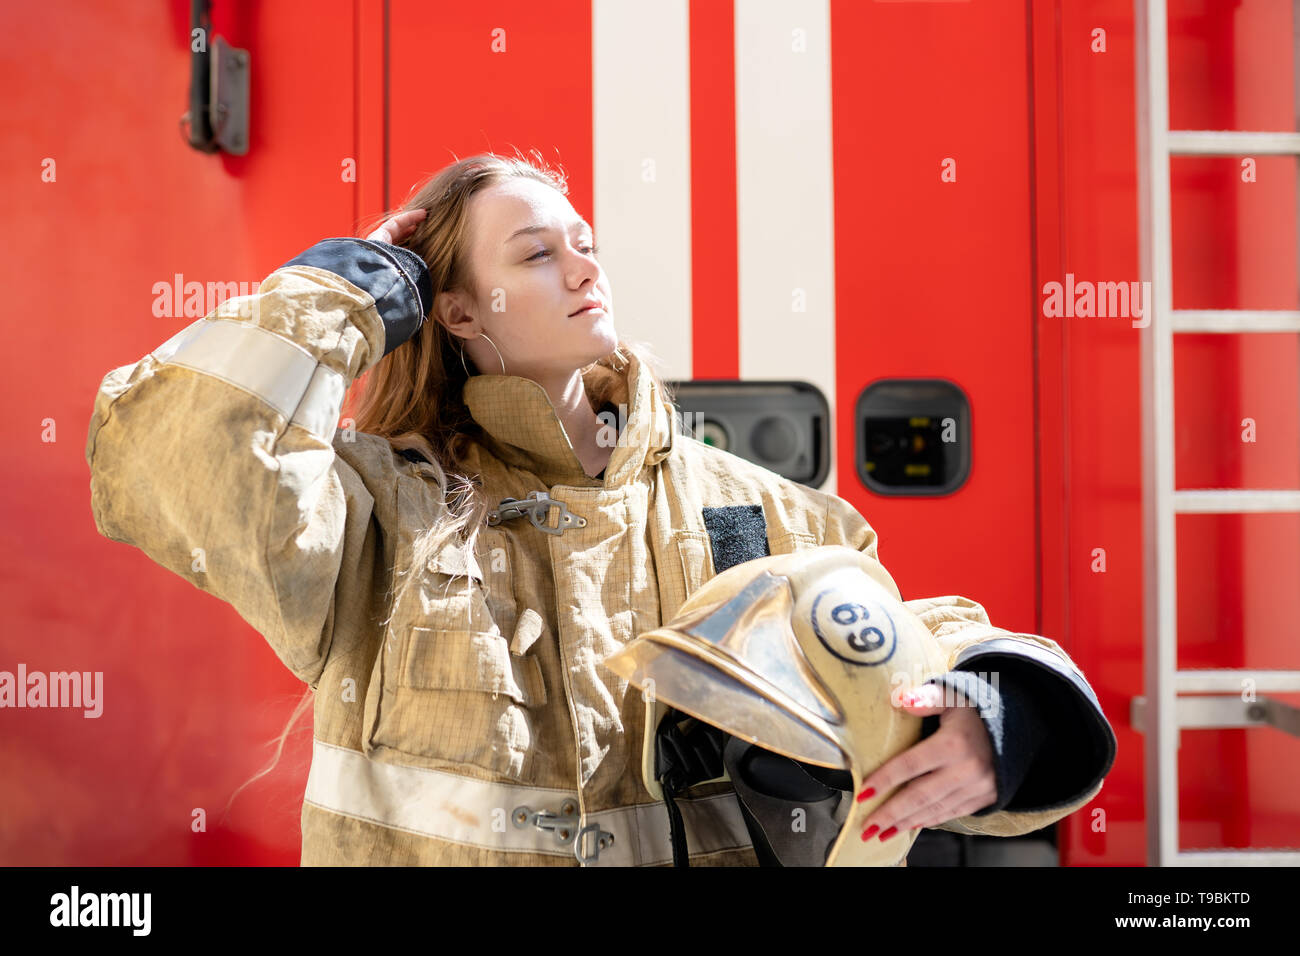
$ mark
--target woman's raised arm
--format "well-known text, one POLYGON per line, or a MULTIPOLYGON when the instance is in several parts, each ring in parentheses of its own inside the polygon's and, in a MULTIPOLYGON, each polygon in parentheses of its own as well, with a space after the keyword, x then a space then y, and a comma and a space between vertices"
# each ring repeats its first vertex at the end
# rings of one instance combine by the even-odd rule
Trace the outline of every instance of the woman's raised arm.
MULTIPOLYGON (((391 220, 368 238, 324 239, 273 272, 253 295, 230 299, 135 362, 109 371, 95 396, 85 452, 91 475, 91 509, 100 534, 142 549, 151 559, 232 605, 260 633, 295 676, 315 686, 341 622, 366 615, 377 549, 371 519, 374 500, 359 472, 337 455, 333 446, 344 394, 354 379, 419 330, 431 300, 429 277, 422 259, 378 236, 400 240, 418 216, 402 224, 391 220)), ((371 460, 392 466, 386 440, 356 435, 377 445, 371 460)))

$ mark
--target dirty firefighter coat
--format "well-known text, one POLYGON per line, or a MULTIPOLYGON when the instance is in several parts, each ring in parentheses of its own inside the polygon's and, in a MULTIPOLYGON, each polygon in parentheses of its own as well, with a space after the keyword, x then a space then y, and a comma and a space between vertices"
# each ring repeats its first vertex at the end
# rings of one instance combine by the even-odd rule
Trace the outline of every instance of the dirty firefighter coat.
MULTIPOLYGON (((229 300, 136 362, 108 372, 96 397, 86 447, 96 528, 234 606, 296 676, 315 689, 313 759, 302 810, 302 864, 469 864, 659 865, 672 861, 666 808, 646 790, 640 767, 647 708, 640 693, 600 663, 634 637, 671 619, 689 594, 719 570, 714 557, 737 550, 704 516, 734 513, 751 520, 741 556, 841 544, 876 556, 875 532, 849 504, 683 435, 669 405, 634 358, 625 374, 627 418, 602 479, 587 477, 544 390, 527 378, 475 375, 464 388, 465 405, 489 436, 469 463, 493 502, 542 490, 583 520, 560 529, 561 508, 550 509, 547 534, 524 515, 484 529, 475 563, 448 547, 420 568, 411 567, 413 537, 447 514, 433 465, 395 452, 384 438, 337 428, 344 392, 355 378, 416 332, 432 299, 428 271, 412 252, 385 243, 347 238, 324 240, 269 275, 254 295, 229 300), (395 573, 419 578, 400 606, 391 605, 395 573)), ((980 605, 956 596, 907 602, 939 639, 953 668, 989 670, 1020 662, 1051 698, 1077 708, 1052 714, 1043 753, 1018 788, 1003 776, 1003 731, 989 724, 999 762, 999 804, 943 826, 958 832, 1011 836, 1042 828, 1092 801, 1113 758, 1114 738, 1083 676, 1053 640, 993 628, 980 605)), ((729 780, 702 783, 680 801, 693 865, 751 865, 757 862, 729 780)))

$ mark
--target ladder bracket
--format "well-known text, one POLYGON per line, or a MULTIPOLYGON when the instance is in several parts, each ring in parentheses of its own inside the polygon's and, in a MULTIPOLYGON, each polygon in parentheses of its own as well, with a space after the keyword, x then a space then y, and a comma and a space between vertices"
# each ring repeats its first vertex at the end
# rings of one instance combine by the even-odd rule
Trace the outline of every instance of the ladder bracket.
MULTIPOLYGON (((1300 737, 1300 709, 1275 698, 1261 696, 1252 701, 1242 700, 1240 694, 1222 695, 1181 696, 1176 699, 1178 729, 1209 729, 1262 726, 1275 728, 1291 736, 1300 737)), ((1131 698, 1130 721, 1136 732, 1147 733, 1147 708, 1145 695, 1131 698)))

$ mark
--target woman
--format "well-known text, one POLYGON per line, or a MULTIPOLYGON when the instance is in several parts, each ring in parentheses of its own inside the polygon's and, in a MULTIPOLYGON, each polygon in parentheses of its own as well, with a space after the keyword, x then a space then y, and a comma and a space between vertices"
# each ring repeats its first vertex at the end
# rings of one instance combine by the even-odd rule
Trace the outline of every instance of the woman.
MULTIPOLYGON (((252 297, 228 301, 139 361, 108 373, 97 396, 87 444, 96 526, 233 605, 314 693, 315 745, 302 815, 304 864, 664 864, 673 860, 666 813, 639 773, 647 718, 642 696, 600 662, 637 635, 671 619, 691 591, 739 559, 838 543, 875 556, 876 534, 845 500, 798 484, 682 435, 666 391, 643 351, 615 335, 613 296, 588 225, 572 210, 562 178, 527 161, 486 154, 445 167, 366 239, 325 239, 275 271, 252 297), (369 371, 355 421, 337 424, 346 388, 369 371)), ((950 655, 952 673, 920 690, 911 712, 931 717, 923 740, 873 772, 861 798, 879 801, 863 838, 882 839, 918 826, 1011 836, 1044 826, 1091 801, 1113 759, 1114 738, 1084 679, 1054 641, 994 629, 979 606, 960 597, 908 602, 950 655), (1002 675, 1000 704, 989 713, 933 697, 944 683, 975 699, 977 675, 958 666, 970 647, 996 641, 1002 675)), ((728 779, 698 782, 680 802, 692 864, 747 865, 759 859, 728 779)))

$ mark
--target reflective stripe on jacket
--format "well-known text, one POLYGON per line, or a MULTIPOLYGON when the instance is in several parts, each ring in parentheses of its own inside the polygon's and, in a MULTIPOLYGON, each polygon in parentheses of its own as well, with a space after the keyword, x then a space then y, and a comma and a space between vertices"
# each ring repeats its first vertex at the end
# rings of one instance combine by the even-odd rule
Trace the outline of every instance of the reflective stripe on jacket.
MULTIPOLYGON (((628 416, 602 479, 587 477, 542 386, 515 376, 475 375, 464 388, 464 403, 489 437, 471 450, 471 466, 492 502, 543 492, 581 520, 561 528, 559 504, 547 514, 548 534, 523 515, 483 529, 474 567, 448 547, 420 568, 411 568, 414 538, 447 516, 434 466, 396 454, 384 438, 337 428, 344 393, 353 380, 417 331, 431 301, 427 270, 409 250, 367 240, 330 238, 271 273, 254 295, 229 300, 136 362, 108 372, 96 397, 86 448, 94 518, 101 535, 139 547, 154 561, 234 606, 294 674, 315 689, 314 755, 302 809, 302 863, 312 864, 661 865, 672 861, 666 810, 646 789, 640 767, 646 708, 639 692, 600 664, 604 657, 664 621, 715 571, 713 546, 703 509, 759 505, 769 554, 840 543, 876 556, 876 535, 845 500, 796 483, 682 434, 671 406, 633 357, 616 401, 628 416), (391 605, 396 574, 419 579, 397 608, 391 605)), ((1086 681, 1055 641, 994 628, 979 605, 957 596, 907 602, 938 637, 956 669, 982 644, 1030 662, 1084 718, 1058 718, 1050 743, 1078 773, 1054 791, 1040 777, 1035 805, 952 820, 944 829, 1007 836, 1044 827, 1093 800, 1114 757, 1114 738, 1086 681)), ((692 865, 753 865, 756 860, 729 781, 701 783, 681 802, 692 865)))

